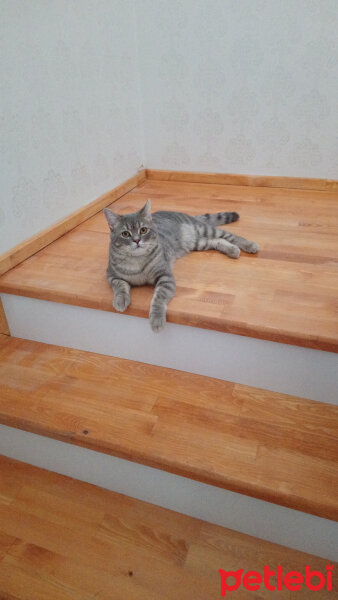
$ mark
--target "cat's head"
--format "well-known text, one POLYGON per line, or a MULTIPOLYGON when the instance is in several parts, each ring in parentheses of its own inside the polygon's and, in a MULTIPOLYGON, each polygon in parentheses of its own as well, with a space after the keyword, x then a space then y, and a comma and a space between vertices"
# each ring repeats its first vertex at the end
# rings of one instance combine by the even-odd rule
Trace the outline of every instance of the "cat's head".
POLYGON ((106 208, 103 210, 111 231, 111 244, 119 253, 128 256, 140 256, 148 254, 157 244, 157 234, 156 229, 152 221, 151 212, 151 204, 149 198, 146 203, 140 211, 133 213, 123 215, 119 215, 106 208))

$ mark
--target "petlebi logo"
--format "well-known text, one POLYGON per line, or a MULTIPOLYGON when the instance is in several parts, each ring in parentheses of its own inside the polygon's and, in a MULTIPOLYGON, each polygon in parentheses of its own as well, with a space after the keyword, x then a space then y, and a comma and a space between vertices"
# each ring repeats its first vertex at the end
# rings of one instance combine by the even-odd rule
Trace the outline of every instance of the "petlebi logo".
POLYGON ((325 589, 332 592, 332 577, 333 565, 327 564, 325 574, 317 570, 311 570, 310 566, 306 564, 304 573, 297 571, 284 571, 283 567, 279 565, 276 570, 272 570, 268 565, 264 566, 263 575, 257 571, 248 571, 244 573, 244 569, 239 569, 235 571, 227 571, 219 569, 221 580, 221 596, 224 597, 229 593, 237 590, 242 587, 249 591, 258 591, 261 587, 265 587, 269 591, 278 591, 289 590, 294 591, 303 589, 304 587, 311 591, 317 591, 325 589))

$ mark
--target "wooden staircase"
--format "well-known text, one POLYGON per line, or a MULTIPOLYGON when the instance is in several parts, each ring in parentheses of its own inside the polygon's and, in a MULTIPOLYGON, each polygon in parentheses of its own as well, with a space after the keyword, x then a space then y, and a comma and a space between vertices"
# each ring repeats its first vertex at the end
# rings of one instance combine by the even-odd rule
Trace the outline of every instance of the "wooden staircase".
MULTIPOLYGON (((240 215, 240 220, 228 226, 231 231, 259 242, 260 251, 256 256, 242 253, 239 261, 226 259, 222 254, 213 251, 191 254, 176 262, 174 270, 177 283, 177 293, 168 308, 168 321, 173 323, 331 352, 338 352, 338 324, 335 310, 336 306, 338 261, 337 255, 338 247, 336 232, 338 224, 337 192, 279 189, 157 181, 147 178, 111 205, 116 212, 127 213, 139 210, 150 196, 153 210, 175 210, 197 214, 235 209, 240 215)), ((0 280, 0 292, 112 312, 112 292, 105 279, 109 239, 109 229, 102 211, 98 213, 2 276, 0 280)), ((148 317, 152 288, 144 286, 133 290, 131 304, 126 314, 139 317, 148 317)))
MULTIPOLYGON (((236 262, 214 253, 195 253, 177 262, 175 273, 179 291, 169 307, 167 328, 159 335, 152 334, 147 318, 152 290, 148 288, 133 289, 130 309, 123 316, 112 311, 112 293, 105 280, 108 232, 102 213, 96 214, 0 277, 0 290, 11 335, 0 335, 0 454, 112 490, 104 491, 2 459, 3 469, 48 482, 61 481, 69 494, 72 487, 106 498, 120 507, 131 506, 143 516, 142 500, 164 507, 153 509, 174 524, 169 508, 180 513, 177 518, 193 529, 191 516, 209 522, 202 527, 217 527, 217 550, 205 551, 206 565, 230 553, 225 548, 244 548, 246 543, 276 551, 268 542, 247 541, 243 533, 334 560, 338 549, 338 370, 337 366, 338 322, 335 310, 338 285, 337 192, 161 181, 149 177, 112 204, 115 211, 129 212, 139 208, 148 196, 153 199, 153 210, 168 208, 197 213, 236 209, 242 220, 230 226, 236 232, 259 242, 262 249, 256 257, 242 255, 236 262), (113 491, 135 498, 121 500, 113 491), (243 532, 232 534, 219 526, 243 532)), ((183 572, 167 571, 183 584, 181 597, 211 598, 217 581, 196 585, 191 596, 188 591, 198 575, 186 572, 190 549, 182 559, 183 572)), ((144 580, 130 581, 123 566, 115 573, 125 597, 163 597, 144 580)), ((5 554, 12 573, 34 564, 34 553, 22 543, 5 554)), ((204 561, 202 549, 195 567, 204 561)), ((255 565, 254 554, 246 563, 255 565)), ((4 591, 16 597, 10 586, 4 591)))
MULTIPOLYGON (((304 573, 306 565, 325 574, 327 561, 316 557, 273 544, 117 494, 100 488, 5 458, 0 458, 0 597, 4 599, 93 600, 171 600, 175 598, 203 600, 220 598, 221 584, 219 569, 248 571, 253 569, 263 574, 264 564, 274 572, 281 564, 285 572, 291 570, 304 573)), ((317 591, 315 597, 324 600, 338 592, 335 563, 332 591, 317 591)), ((243 587, 233 595, 238 598, 250 597, 243 587)), ((262 586, 256 598, 270 597, 268 591, 262 586)), ((296 592, 300 599, 309 597, 307 588, 296 592)), ((270 586, 277 587, 276 576, 271 576, 270 586)), ((288 591, 272 593, 283 596, 288 591)))
POLYGON ((338 285, 338 245, 336 231, 338 224, 337 192, 310 190, 176 182, 145 179, 111 205, 114 210, 124 213, 139 209, 150 196, 154 210, 169 209, 183 210, 192 214, 235 209, 240 215, 240 221, 231 224, 231 230, 259 242, 261 250, 257 255, 241 255, 240 260, 231 260, 216 252, 193 253, 175 263, 177 294, 169 304, 167 328, 160 336, 153 336, 147 321, 152 290, 146 287, 132 289, 132 302, 125 315, 114 313, 112 306, 112 294, 105 277, 109 239, 109 230, 103 213, 99 212, 0 277, 0 289, 12 335, 182 370, 319 401, 337 404, 338 374, 336 355, 338 348, 338 322, 336 308, 338 285))
POLYGON ((338 426, 338 407, 315 402, 191 374, 91 353, 1 336, 0 341, 0 418, 2 424, 56 439, 153 467, 232 491, 338 521, 337 487, 335 483, 338 470, 337 436, 338 426))

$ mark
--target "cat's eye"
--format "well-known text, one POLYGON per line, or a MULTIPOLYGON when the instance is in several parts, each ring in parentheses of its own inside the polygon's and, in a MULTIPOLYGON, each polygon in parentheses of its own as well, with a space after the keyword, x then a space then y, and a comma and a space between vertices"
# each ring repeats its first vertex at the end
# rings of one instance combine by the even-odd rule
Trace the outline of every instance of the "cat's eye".
POLYGON ((146 227, 141 227, 140 230, 140 234, 144 235, 145 234, 148 232, 148 228, 146 227))
POLYGON ((129 235, 131 235, 129 231, 123 231, 121 235, 123 236, 121 237, 127 238, 131 236, 129 235))

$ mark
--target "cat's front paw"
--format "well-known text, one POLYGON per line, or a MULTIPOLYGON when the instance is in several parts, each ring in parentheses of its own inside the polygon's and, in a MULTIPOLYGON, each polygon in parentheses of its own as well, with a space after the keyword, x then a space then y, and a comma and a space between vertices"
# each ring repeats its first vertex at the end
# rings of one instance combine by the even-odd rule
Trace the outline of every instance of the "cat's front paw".
POLYGON ((130 296, 126 294, 117 294, 119 295, 114 295, 113 304, 114 309, 119 312, 124 312, 128 307, 130 304, 130 296))
POLYGON ((166 322, 166 314, 164 313, 159 313, 155 314, 150 314, 150 322, 152 330, 156 333, 158 333, 163 330, 166 322))

